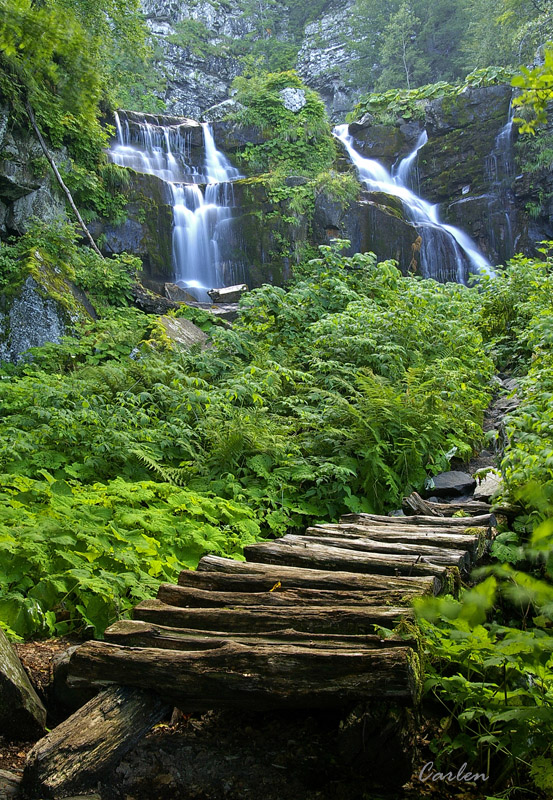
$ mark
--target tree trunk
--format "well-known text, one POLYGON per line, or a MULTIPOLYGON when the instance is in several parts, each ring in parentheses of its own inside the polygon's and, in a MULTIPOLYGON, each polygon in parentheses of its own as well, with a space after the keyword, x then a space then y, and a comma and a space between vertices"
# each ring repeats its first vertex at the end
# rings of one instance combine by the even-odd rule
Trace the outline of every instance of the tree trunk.
MULTIPOLYGON (((487 514, 490 512, 490 505, 486 503, 478 501, 471 501, 460 503, 447 503, 431 502, 424 500, 414 491, 410 496, 403 498, 402 505, 403 510, 406 515, 422 515, 442 517, 452 517, 454 513, 461 511, 465 512, 470 515, 487 514)), ((466 524, 470 524, 469 519, 466 524)))
POLYGON ((186 712, 201 712, 216 708, 234 708, 260 710, 287 708, 343 708, 367 698, 389 698, 411 705, 419 701, 421 688, 419 659, 409 647, 361 650, 300 648, 292 645, 260 645, 253 647, 230 641, 217 649, 191 652, 163 650, 155 648, 128 648, 103 642, 89 642, 81 646, 71 658, 71 672, 77 676, 95 681, 111 681, 156 691, 186 712))
POLYGON ((167 605, 157 600, 146 600, 137 605, 133 612, 132 618, 170 627, 185 628, 223 632, 267 632, 287 628, 309 633, 372 634, 374 626, 392 627, 399 621, 414 618, 411 609, 404 607, 335 607, 291 606, 280 608, 275 608, 268 606, 255 606, 232 609, 228 608, 197 608, 187 609, 167 605))
POLYGON ((461 571, 469 568, 471 559, 467 551, 456 550, 440 547, 392 541, 378 541, 367 537, 353 538, 326 535, 320 536, 306 536, 286 535, 280 541, 292 544, 314 544, 365 553, 404 556, 411 558, 423 557, 433 564, 458 567, 461 571))
POLYGON ((103 259, 103 256, 96 244, 90 232, 86 226, 76 206, 69 190, 63 180, 55 162, 48 149, 45 141, 36 122, 33 110, 29 102, 25 100, 25 109, 32 127, 37 137, 44 154, 52 169, 59 185, 64 193, 71 208, 92 249, 103 259))
POLYGON ((400 555, 366 553, 346 551, 317 544, 301 543, 290 543, 282 540, 271 542, 262 542, 244 547, 244 552, 247 562, 253 562, 295 566, 300 567, 331 570, 340 570, 365 574, 398 575, 413 575, 417 576, 432 575, 444 581, 446 577, 446 568, 431 563, 424 557, 400 555))
POLYGON ((385 525, 387 526, 397 524, 406 525, 410 527, 414 526, 447 528, 454 527, 464 528, 471 527, 483 527, 490 528, 495 525, 495 516, 490 513, 468 518, 457 518, 453 517, 445 518, 434 517, 430 520, 427 516, 418 515, 401 517, 390 517, 366 514, 348 514, 341 517, 340 523, 351 523, 371 526, 378 525, 385 525))
POLYGON ((414 545, 418 544, 446 548, 456 550, 467 550, 475 560, 481 557, 489 544, 488 531, 484 528, 478 528, 470 529, 472 534, 454 533, 439 528, 436 532, 418 527, 405 530, 389 530, 384 526, 372 528, 355 525, 329 526, 312 526, 306 529, 304 536, 317 538, 338 537, 345 540, 354 539, 368 539, 380 542, 399 542, 414 545))
POLYGON ((179 585, 196 585, 205 588, 213 588, 233 590, 247 586, 250 590, 270 589, 279 582, 284 589, 297 588, 304 588, 354 591, 368 591, 392 589, 409 591, 415 589, 422 594, 438 594, 443 583, 434 576, 387 576, 308 568, 301 568, 250 562, 246 563, 209 554, 201 559, 196 572, 187 570, 180 573, 179 585))
POLYGON ((304 603, 311 606, 347 606, 352 605, 375 606, 390 604, 405 604, 420 593, 413 590, 407 597, 405 592, 380 591, 371 593, 355 591, 350 592, 325 590, 301 589, 266 591, 264 592, 212 591, 190 587, 176 586, 172 584, 163 584, 158 588, 157 599, 169 605, 193 608, 215 608, 245 606, 272 606, 277 607, 298 606, 304 603))
POLYGON ((90 701, 53 730, 33 747, 27 756, 23 777, 23 789, 26 797, 64 797, 70 794, 95 788, 102 775, 115 766, 125 753, 132 748, 147 731, 169 713, 170 707, 152 691, 122 688, 109 688, 90 701))
POLYGON ((306 633, 289 628, 268 632, 259 632, 255 633, 241 632, 224 633, 184 628, 173 628, 137 620, 122 620, 115 623, 105 631, 105 639, 111 643, 133 647, 150 647, 168 650, 183 650, 188 651, 212 649, 223 646, 231 641, 251 646, 264 645, 293 645, 299 647, 334 649, 340 648, 354 650, 408 646, 417 651, 419 644, 415 638, 405 638, 394 636, 384 639, 375 635, 361 635, 306 633))

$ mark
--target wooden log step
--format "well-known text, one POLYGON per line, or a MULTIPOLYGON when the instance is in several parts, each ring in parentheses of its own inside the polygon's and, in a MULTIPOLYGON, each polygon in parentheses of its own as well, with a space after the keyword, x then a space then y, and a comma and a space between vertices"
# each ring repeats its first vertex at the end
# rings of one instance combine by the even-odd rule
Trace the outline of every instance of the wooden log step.
POLYGON ((406 638, 394 636, 385 639, 375 635, 351 635, 308 633, 287 629, 252 634, 243 632, 228 633, 162 626, 140 620, 120 620, 105 630, 105 639, 112 643, 134 647, 154 647, 162 649, 189 650, 198 650, 213 649, 232 641, 252 646, 260 644, 288 645, 292 644, 297 647, 336 649, 341 648, 352 650, 408 646, 418 651, 419 643, 415 638, 406 638))
POLYGON ((411 557, 425 557, 431 563, 448 566, 454 566, 465 571, 470 568, 471 560, 470 554, 465 550, 457 550, 440 547, 405 543, 394 541, 379 541, 368 538, 355 538, 323 536, 319 537, 309 536, 286 535, 278 541, 301 544, 313 542, 325 546, 368 553, 397 555, 411 557))
POLYGON ((264 605, 280 607, 300 604, 304 602, 308 605, 327 606, 366 605, 395 605, 398 599, 401 605, 407 603, 418 594, 415 589, 407 597, 404 593, 380 591, 370 593, 355 591, 309 590, 301 589, 287 590, 277 589, 273 591, 257 592, 234 592, 212 591, 190 587, 176 586, 172 584, 163 584, 158 589, 157 598, 166 604, 180 607, 201 608, 215 608, 260 605, 264 605))
MULTIPOLYGON (((119 687, 110 687, 96 696, 35 744, 28 754, 24 769, 22 787, 26 797, 63 797, 95 788, 98 782, 146 732, 170 712, 170 708, 155 692, 119 687)), ((154 690, 155 686, 143 687, 154 690)))
POLYGON ((471 501, 456 503, 450 503, 430 502, 423 499, 418 493, 414 492, 409 496, 402 499, 402 509, 406 515, 423 515, 443 517, 451 517, 455 513, 462 511, 472 516, 490 513, 491 506, 487 503, 479 501, 471 501))
POLYGON ((408 607, 330 607, 294 606, 279 608, 264 606, 255 606, 232 609, 188 609, 169 606, 158 600, 146 600, 137 605, 133 611, 133 619, 142 620, 160 625, 177 628, 188 628, 226 632, 248 632, 272 631, 287 628, 309 633, 373 634, 375 625, 391 628, 400 620, 409 620, 413 618, 413 612, 408 607))
POLYGON ((312 537, 338 537, 346 539, 355 539, 362 538, 383 542, 401 542, 407 544, 417 544, 463 550, 468 551, 473 559, 478 559, 485 553, 489 545, 488 528, 478 528, 470 529, 472 533, 459 533, 447 531, 429 532, 424 529, 402 531, 390 530, 383 526, 379 528, 364 528, 363 526, 345 525, 328 526, 322 525, 307 528, 303 536, 312 537))
POLYGON ((470 519, 463 517, 455 518, 457 517, 431 517, 418 515, 397 517, 391 517, 361 513, 362 514, 349 514, 345 515, 340 518, 340 523, 349 523, 367 525, 398 525, 419 526, 446 527, 493 527, 495 524, 495 517, 493 513, 484 514, 475 516, 470 519))
POLYGON ((260 710, 284 708, 343 708, 371 698, 390 699, 410 705, 419 702, 421 688, 420 666, 418 656, 408 647, 367 650, 327 650, 300 648, 289 645, 260 645, 253 648, 233 641, 213 650, 189 652, 151 648, 128 648, 104 642, 90 641, 78 648, 71 658, 70 674, 93 681, 111 681, 156 691, 187 712, 201 712, 220 707, 260 710))
POLYGON ((434 576, 386 576, 307 568, 290 567, 251 562, 247 563, 214 555, 208 555, 201 559, 195 572, 188 570, 181 572, 179 579, 179 585, 193 585, 222 590, 247 590, 260 591, 259 586, 269 590, 279 582, 284 589, 293 588, 315 588, 333 590, 350 590, 369 591, 390 589, 400 591, 416 588, 422 594, 438 594, 443 586, 443 581, 434 576))
POLYGON ((368 573, 387 575, 433 575, 444 581, 446 575, 445 567, 431 563, 424 557, 401 555, 365 553, 344 550, 307 542, 297 543, 286 542, 282 540, 256 543, 245 547, 244 552, 247 562, 252 562, 287 565, 301 567, 331 570, 335 569, 349 572, 368 573))

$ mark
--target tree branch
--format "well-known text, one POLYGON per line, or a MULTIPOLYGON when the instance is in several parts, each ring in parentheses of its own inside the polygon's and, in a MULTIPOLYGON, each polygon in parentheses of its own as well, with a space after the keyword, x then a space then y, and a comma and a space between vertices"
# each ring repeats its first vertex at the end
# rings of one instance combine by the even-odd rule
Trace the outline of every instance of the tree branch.
POLYGON ((25 100, 24 105, 28 118, 41 146, 43 152, 49 163, 60 186, 63 191, 72 210, 80 226, 94 251, 103 259, 103 256, 96 244, 91 234, 83 220, 75 204, 69 189, 64 182, 53 158, 49 152, 45 141, 38 127, 33 110, 28 100, 25 100))

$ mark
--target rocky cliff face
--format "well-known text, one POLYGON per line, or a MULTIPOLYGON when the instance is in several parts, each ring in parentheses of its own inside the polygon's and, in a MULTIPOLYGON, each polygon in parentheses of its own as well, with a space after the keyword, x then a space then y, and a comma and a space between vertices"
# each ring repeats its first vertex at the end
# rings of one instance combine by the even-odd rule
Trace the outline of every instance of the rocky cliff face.
MULTIPOLYGON (((235 43, 245 39, 252 41, 257 35, 254 17, 244 14, 245 3, 238 0, 227 0, 223 3, 201 0, 195 3, 180 3, 173 0, 142 0, 142 5, 152 37, 161 55, 158 66, 168 82, 164 98, 168 113, 200 119, 204 111, 227 98, 233 80, 242 70, 241 61, 228 45, 231 38, 235 43), (180 23, 199 23, 207 34, 207 39, 199 45, 176 44, 180 23)), ((341 121, 357 100, 365 87, 353 85, 350 80, 354 58, 346 43, 354 38, 352 26, 354 0, 341 3, 331 0, 320 19, 306 26, 299 47, 297 70, 307 85, 321 93, 333 121, 341 121)), ((287 11, 285 3, 276 3, 282 7, 277 38, 292 43, 292 37, 287 31, 287 11)))
MULTIPOLYGON (((39 144, 33 135, 15 125, 9 113, 8 108, 0 106, 0 237, 13 233, 24 233, 31 219, 37 217, 47 222, 59 217, 65 216, 65 205, 52 181, 50 171, 39 144)), ((62 160, 64 154, 56 153, 57 161, 62 160)))

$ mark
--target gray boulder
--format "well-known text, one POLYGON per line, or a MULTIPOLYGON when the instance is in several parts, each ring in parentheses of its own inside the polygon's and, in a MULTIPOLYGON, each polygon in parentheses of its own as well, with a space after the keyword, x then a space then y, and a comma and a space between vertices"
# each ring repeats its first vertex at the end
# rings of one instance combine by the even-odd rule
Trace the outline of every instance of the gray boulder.
POLYGON ((190 321, 184 318, 177 318, 166 316, 162 316, 159 320, 164 329, 165 334, 177 348, 189 350, 195 345, 199 345, 201 350, 207 348, 208 335, 190 321))
POLYGON ((305 106, 307 101, 305 95, 305 91, 302 89, 288 87, 278 92, 283 102, 284 107, 288 110, 297 113, 305 106))
POLYGON ((30 740, 42 736, 45 730, 46 718, 46 710, 33 687, 15 651, 0 627, 0 729, 5 736, 10 739, 30 740))
POLYGON ((489 472, 483 479, 479 481, 478 485, 474 491, 474 499, 477 500, 486 502, 499 492, 502 486, 502 478, 500 474, 495 472, 489 472))
POLYGON ((164 285, 165 296, 171 301, 175 302, 192 303, 196 303, 196 298, 184 289, 176 284, 167 282, 164 285))
POLYGON ((475 479, 467 473, 459 471, 449 471, 437 475, 432 478, 433 486, 431 489, 433 494, 437 497, 458 496, 472 492, 476 484, 475 479))

